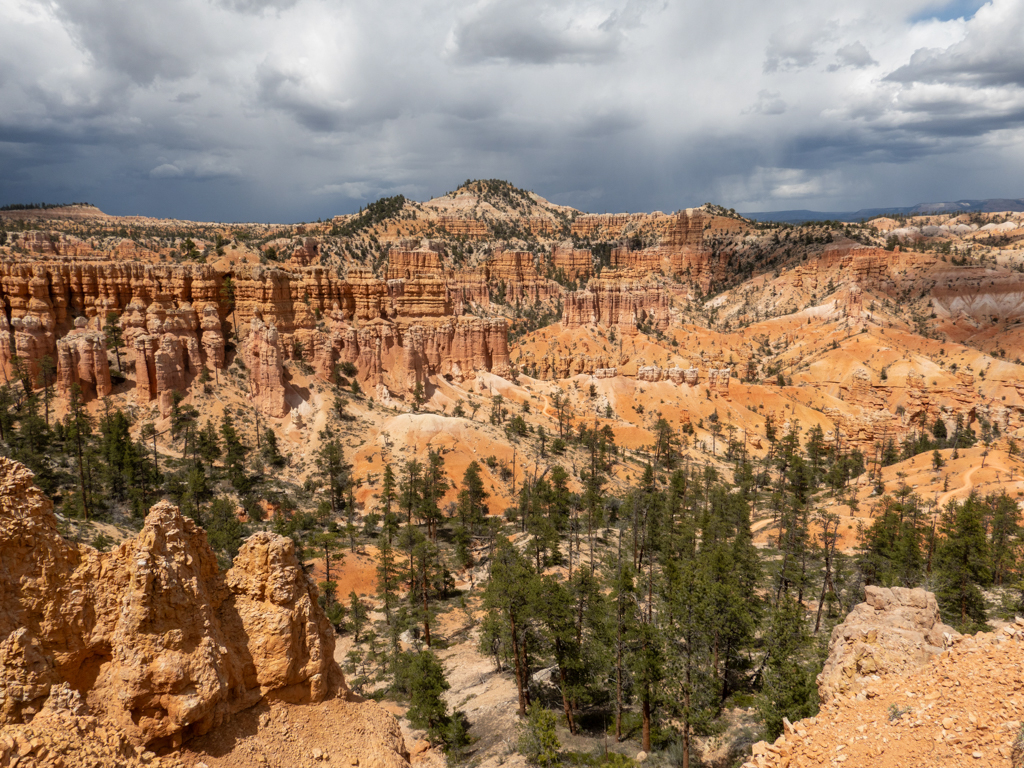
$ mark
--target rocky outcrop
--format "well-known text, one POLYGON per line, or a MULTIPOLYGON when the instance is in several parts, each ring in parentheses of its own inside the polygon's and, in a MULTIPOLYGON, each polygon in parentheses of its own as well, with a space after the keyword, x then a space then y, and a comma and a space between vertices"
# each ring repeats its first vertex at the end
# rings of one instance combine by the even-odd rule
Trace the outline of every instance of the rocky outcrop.
POLYGON ((140 534, 108 554, 66 542, 59 534, 51 502, 33 485, 31 472, 18 463, 0 457, 0 681, 0 725, 35 722, 54 698, 76 699, 77 715, 87 710, 136 745, 175 746, 224 722, 233 714, 269 697, 297 701, 320 701, 346 692, 341 672, 333 659, 334 635, 291 541, 270 533, 257 533, 244 544, 231 570, 222 574, 204 532, 166 501, 153 507, 140 534))
POLYGON ((509 251, 500 252, 485 264, 485 277, 491 289, 491 300, 510 304, 546 302, 563 293, 562 287, 554 281, 544 278, 538 273, 532 253, 523 251, 509 251))
MULTIPOLYGON (((282 363, 300 349, 303 359, 311 362, 319 378, 330 380, 337 364, 349 361, 357 366, 357 380, 372 390, 383 384, 396 394, 408 394, 429 376, 441 375, 462 381, 481 370, 504 376, 509 374, 508 331, 507 321, 456 315, 456 289, 446 278, 435 273, 442 263, 434 250, 399 251, 393 266, 394 280, 378 280, 368 270, 352 269, 344 280, 319 267, 293 272, 255 268, 239 273, 236 292, 238 322, 251 324, 254 317, 276 328, 282 363)), ((268 367, 267 382, 278 379, 268 367)), ((283 402, 283 387, 280 401, 275 393, 273 403, 283 402)), ((247 349, 249 330, 242 344, 247 349)), ((278 411, 262 410, 270 416, 278 411)))
POLYGON ((623 333, 635 333, 637 325, 645 325, 658 330, 666 330, 670 322, 671 296, 660 284, 646 280, 638 272, 606 270, 600 276, 590 280, 586 289, 566 295, 563 324, 568 330, 588 325, 618 326, 623 333))
POLYGON ((207 368, 223 369, 225 362, 225 341, 221 322, 216 308, 210 304, 204 308, 200 324, 202 345, 205 355, 207 368))
POLYGON ((243 352, 244 363, 249 372, 251 391, 250 395, 259 411, 269 416, 280 417, 285 415, 287 408, 285 397, 283 358, 279 334, 275 326, 266 324, 257 316, 252 320, 249 331, 244 341, 243 352))
POLYGON ((441 215, 436 218, 436 228, 444 234, 457 237, 463 237, 474 240, 487 239, 492 236, 489 228, 485 222, 475 218, 450 215, 441 215))
POLYGON ((438 277, 443 275, 444 267, 439 252, 429 248, 423 248, 415 250, 392 249, 388 255, 388 265, 386 274, 387 280, 395 280, 400 279, 409 280, 429 276, 438 277))
MULTIPOLYGON (((12 318, 10 323, 14 344, 14 353, 21 361, 33 387, 39 382, 43 358, 48 356, 53 360, 55 353, 55 337, 46 324, 36 313, 28 313, 22 316, 12 318)), ((12 363, 9 359, 7 368, 12 363)))
POLYGON ((171 414, 174 392, 184 392, 203 364, 200 341, 197 332, 200 323, 190 304, 183 304, 180 309, 166 309, 160 302, 149 305, 144 319, 136 303, 122 319, 125 341, 131 345, 136 381, 136 399, 142 405, 158 400, 161 416, 165 418, 171 414))
POLYGON ((564 276, 565 281, 578 281, 590 278, 593 273, 593 261, 592 252, 588 249, 577 249, 561 246, 554 246, 551 255, 552 266, 554 270, 564 276))
POLYGON ((942 622, 935 595, 922 589, 890 588, 867 586, 865 590, 865 602, 857 605, 844 622, 834 628, 829 642, 829 654, 822 672, 818 677, 819 694, 823 702, 827 703, 835 697, 856 695, 879 675, 902 672, 924 663, 960 637, 959 633, 942 622))
POLYGON ((103 333, 85 330, 85 318, 77 318, 75 330, 57 342, 57 374, 58 390, 62 396, 67 396, 72 386, 76 384, 80 387, 83 399, 102 398, 110 394, 112 385, 105 341, 103 333))
POLYGON ((133 302, 145 312, 154 302, 166 311, 188 304, 201 313, 207 304, 219 309, 221 276, 209 265, 188 264, 174 265, 153 265, 130 261, 83 262, 59 261, 32 264, 12 261, 0 261, 0 294, 10 307, 12 319, 33 312, 49 331, 62 337, 73 328, 73 318, 80 316, 102 323, 108 310, 123 314, 133 302))
POLYGON ((317 240, 312 237, 305 237, 295 247, 290 256, 290 261, 293 265, 301 267, 315 264, 319 259, 319 245, 317 240))
POLYGON ((119 317, 129 361, 135 361, 136 389, 141 403, 159 400, 162 414, 169 413, 172 391, 184 389, 206 355, 209 366, 223 367, 224 358, 220 311, 220 276, 206 265, 155 266, 136 262, 93 262, 59 261, 32 264, 5 260, 0 263, 0 294, 10 308, 13 349, 0 350, 0 361, 10 375, 10 354, 22 357, 34 384, 38 381, 43 357, 50 356, 60 369, 62 391, 77 382, 89 393, 109 390, 109 368, 105 371, 101 331, 110 312, 119 317), (203 314, 202 328, 196 312, 203 314))

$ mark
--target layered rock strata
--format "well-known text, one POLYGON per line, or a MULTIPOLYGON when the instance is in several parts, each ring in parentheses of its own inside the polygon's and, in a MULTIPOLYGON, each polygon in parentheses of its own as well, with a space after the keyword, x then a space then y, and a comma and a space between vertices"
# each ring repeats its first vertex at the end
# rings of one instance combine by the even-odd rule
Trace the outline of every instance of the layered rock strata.
POLYGON ((509 373, 508 328, 506 321, 458 315, 457 307, 463 300, 447 279, 435 273, 441 262, 433 250, 399 252, 392 273, 403 276, 383 281, 364 269, 351 269, 344 280, 318 266, 295 272, 257 268, 241 271, 236 280, 236 312, 241 326, 256 318, 275 327, 283 360, 299 356, 311 363, 320 378, 330 379, 337 364, 348 361, 358 366, 357 378, 371 389, 383 384, 397 394, 406 394, 429 376, 442 375, 461 380, 475 376, 475 371, 490 371, 505 377, 509 373))
POLYGON ((553 268, 564 276, 567 281, 578 281, 588 279, 593 275, 593 259, 592 252, 588 249, 577 249, 561 246, 555 246, 552 250, 551 260, 553 268))
POLYGON ((671 307, 671 295, 664 287, 657 283, 649 281, 636 271, 605 270, 600 276, 590 280, 586 289, 568 294, 565 301, 563 325, 568 330, 588 325, 617 326, 626 334, 635 333, 637 325, 645 325, 657 330, 665 330, 669 327, 671 307))
POLYGON ((257 316, 252 320, 250 328, 243 345, 243 354, 245 365, 249 372, 250 394, 259 411, 269 416, 278 417, 284 416, 286 407, 283 366, 283 356, 278 332, 274 324, 267 325, 257 316))

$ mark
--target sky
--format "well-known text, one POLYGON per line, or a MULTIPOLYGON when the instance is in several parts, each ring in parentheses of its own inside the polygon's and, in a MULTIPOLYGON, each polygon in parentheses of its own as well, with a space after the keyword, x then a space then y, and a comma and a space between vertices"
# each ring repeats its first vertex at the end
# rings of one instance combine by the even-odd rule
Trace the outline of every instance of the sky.
POLYGON ((378 197, 401 194, 419 201, 443 194, 470 178, 502 178, 557 202, 593 212, 672 211, 710 201, 742 211, 808 208, 830 212, 971 198, 1024 197, 1024 0, 717 0, 478 0, 0 0, 0 203, 88 201, 113 214, 162 216, 207 221, 305 222, 354 211, 378 197))

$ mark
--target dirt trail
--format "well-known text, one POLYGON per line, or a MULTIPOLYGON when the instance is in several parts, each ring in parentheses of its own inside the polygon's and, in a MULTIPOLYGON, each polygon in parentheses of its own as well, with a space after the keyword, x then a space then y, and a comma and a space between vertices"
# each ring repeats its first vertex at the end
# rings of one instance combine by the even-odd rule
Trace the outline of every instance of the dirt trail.
POLYGON ((969 494, 973 487, 972 479, 975 472, 982 468, 980 467, 974 467, 967 472, 964 476, 964 484, 960 487, 942 494, 939 499, 939 508, 944 507, 948 501, 953 495, 961 493, 969 494))
POLYGON ((958 494, 968 495, 975 487, 972 481, 974 474, 978 471, 984 469, 991 469, 995 471, 1002 471, 1012 474, 1012 469, 1007 467, 997 456, 989 456, 984 466, 981 465, 973 467, 964 474, 964 482, 960 487, 944 493, 939 497, 939 508, 944 507, 950 498, 958 494))

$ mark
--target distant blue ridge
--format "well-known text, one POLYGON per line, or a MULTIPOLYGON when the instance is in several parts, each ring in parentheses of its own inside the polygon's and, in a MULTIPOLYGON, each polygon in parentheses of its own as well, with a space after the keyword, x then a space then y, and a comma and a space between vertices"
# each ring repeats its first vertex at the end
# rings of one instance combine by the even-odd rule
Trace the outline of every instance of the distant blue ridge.
POLYGON ((741 212, 740 215, 753 220, 797 224, 815 221, 835 220, 853 222, 891 214, 916 215, 931 213, 947 213, 1024 211, 1024 198, 1014 199, 994 198, 982 200, 962 200, 950 202, 925 203, 907 207, 891 207, 863 209, 851 212, 823 212, 801 209, 764 212, 741 212))

